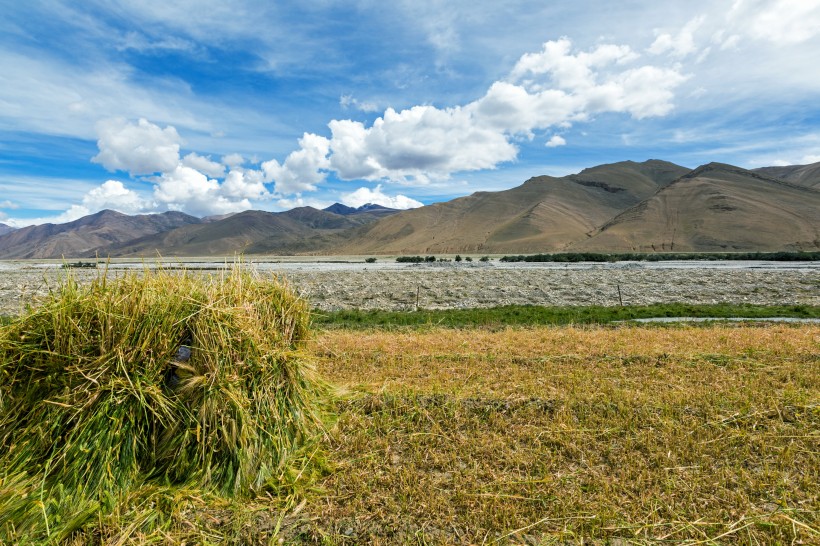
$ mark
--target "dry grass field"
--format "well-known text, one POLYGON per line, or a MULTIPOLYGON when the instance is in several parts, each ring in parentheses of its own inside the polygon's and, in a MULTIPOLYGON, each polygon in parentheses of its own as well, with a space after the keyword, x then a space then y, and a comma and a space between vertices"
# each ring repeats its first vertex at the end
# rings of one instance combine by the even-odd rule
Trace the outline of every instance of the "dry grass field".
POLYGON ((335 405, 336 421, 329 433, 327 458, 332 469, 282 525, 285 541, 326 544, 548 544, 570 542, 725 544, 820 544, 820 326, 744 326, 724 325, 708 327, 539 327, 496 330, 330 331, 319 333, 313 342, 320 375, 343 390, 335 405))
MULTIPOLYGON (((702 325, 538 326, 335 328, 314 331, 302 353, 326 385, 324 432, 293 457, 268 484, 249 497, 224 495, 188 480, 177 483, 148 478, 132 488, 108 494, 81 521, 46 519, 45 540, 28 540, 27 544, 319 544, 323 545, 464 544, 820 544, 820 324, 715 323, 702 325)), ((19 544, 21 520, 7 509, 25 503, 27 521, 36 527, 55 502, 64 507, 75 491, 57 483, 41 503, 27 503, 15 485, 25 474, 0 475, 0 514, 7 513, 0 534, 19 544)), ((227 387, 221 384, 211 392, 221 397, 227 387)), ((24 495, 45 495, 41 487, 24 495)))

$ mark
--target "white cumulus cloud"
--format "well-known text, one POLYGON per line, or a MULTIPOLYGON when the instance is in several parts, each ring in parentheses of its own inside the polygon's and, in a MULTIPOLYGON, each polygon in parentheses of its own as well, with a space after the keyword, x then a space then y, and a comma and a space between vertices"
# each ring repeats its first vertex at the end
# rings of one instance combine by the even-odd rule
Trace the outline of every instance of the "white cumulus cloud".
POLYGON ((287 210, 295 208, 308 206, 320 210, 324 209, 332 205, 332 201, 320 199, 306 198, 299 196, 291 198, 286 198, 278 199, 275 203, 277 208, 281 210, 287 210))
POLYGON ((563 39, 545 43, 540 53, 523 55, 511 73, 512 81, 520 81, 526 96, 519 90, 517 94, 530 100, 539 99, 550 104, 561 104, 562 108, 556 109, 550 117, 538 116, 539 110, 534 111, 533 129, 541 129, 567 121, 587 119, 590 115, 606 112, 628 113, 637 119, 668 114, 673 108, 674 90, 687 79, 678 66, 664 67, 645 65, 628 68, 639 56, 626 46, 601 45, 589 52, 571 53, 571 41, 563 39))
POLYGON ((144 119, 134 123, 119 119, 102 121, 98 125, 99 138, 98 145, 100 152, 93 160, 112 170, 125 170, 133 175, 160 174, 142 179, 154 182, 154 191, 150 197, 144 197, 118 181, 110 180, 88 192, 80 205, 76 205, 65 214, 78 217, 108 208, 131 214, 139 212, 156 212, 164 210, 178 210, 200 216, 237 212, 253 208, 253 203, 274 198, 266 184, 265 171, 241 167, 247 162, 240 154, 229 154, 221 158, 221 163, 195 153, 189 153, 180 159, 179 151, 181 139, 173 126, 162 128, 144 119), (226 165, 230 168, 226 175, 226 165))
POLYGON ((354 120, 332 120, 329 124, 331 139, 305 134, 300 147, 282 165, 274 160, 263 165, 268 176, 276 182, 277 191, 284 193, 311 191, 325 176, 316 169, 330 169, 343 179, 387 180, 406 183, 424 183, 431 178, 445 179, 456 172, 490 169, 516 158, 518 151, 512 140, 517 135, 531 136, 532 132, 588 119, 592 115, 603 112, 626 112, 637 118, 665 115, 673 108, 674 89, 687 78, 676 69, 651 66, 627 67, 639 57, 627 46, 601 45, 591 51, 573 54, 569 39, 545 43, 542 52, 523 55, 511 72, 511 81, 495 82, 483 97, 467 105, 442 108, 423 104, 399 111, 389 108, 369 126, 354 120))
POLYGON ((594 85, 595 75, 593 69, 602 67, 612 64, 625 64, 638 58, 638 54, 632 51, 630 47, 610 44, 603 44, 588 52, 582 52, 572 55, 572 42, 565 37, 558 40, 545 42, 540 52, 524 54, 516 64, 511 73, 511 80, 521 80, 528 77, 548 74, 556 86, 565 89, 576 89, 594 85))
POLYGON ((754 38, 767 40, 778 45, 801 43, 820 35, 820 0, 735 0, 728 17, 738 30, 754 38))
POLYGON ((676 35, 657 32, 658 34, 656 39, 648 50, 651 53, 658 55, 667 53, 678 58, 683 58, 691 54, 696 52, 698 48, 695 41, 695 33, 703 24, 705 17, 700 16, 688 22, 676 35))
POLYGON ((234 199, 252 199, 257 200, 264 199, 268 199, 272 197, 264 183, 265 174, 261 171, 249 169, 233 168, 227 175, 220 188, 220 192, 223 196, 234 199))
POLYGON ((23 228, 31 225, 54 224, 61 224, 71 222, 93 213, 98 212, 97 210, 89 210, 86 206, 78 204, 73 204, 64 212, 51 216, 31 218, 20 219, 5 217, 4 222, 8 225, 15 228, 23 228))
POLYGON ((546 147, 557 147, 566 145, 566 140, 559 135, 554 135, 545 143, 546 147))
MULTIPOLYGON (((588 115, 585 109, 586 102, 584 98, 558 89, 548 89, 532 92, 523 86, 507 82, 496 82, 491 86, 486 95, 469 106, 477 121, 496 132, 498 136, 507 140, 507 135, 520 133, 529 134, 532 130, 562 125, 585 119, 588 115)), ((514 150, 509 149, 505 152, 511 156, 505 159, 513 159, 515 155, 514 150)))
POLYGON ((343 179, 389 179, 404 182, 409 177, 446 176, 453 172, 493 168, 500 162, 515 159, 517 150, 500 131, 480 123, 469 109, 458 107, 442 109, 431 106, 416 106, 399 112, 389 109, 368 128, 359 122, 334 120, 330 124, 332 136, 330 144, 331 151, 330 166, 343 179))
POLYGON ((227 154, 228 155, 223 156, 222 161, 223 164, 228 167, 233 168, 242 166, 245 162, 245 158, 240 154, 237 153, 227 154))
MULTIPOLYGON (((640 56, 627 46, 603 44, 588 51, 574 53, 570 39, 545 42, 541 51, 523 55, 512 69, 509 79, 493 83, 484 96, 470 103, 447 108, 419 105, 399 111, 389 108, 369 126, 362 122, 348 119, 329 121, 330 138, 306 133, 300 141, 300 148, 289 155, 283 164, 273 159, 262 165, 268 179, 276 181, 276 191, 285 194, 313 191, 330 170, 343 180, 382 180, 415 185, 428 183, 432 179, 447 180, 453 173, 491 169, 517 158, 518 150, 514 143, 521 136, 533 138, 535 132, 555 127, 563 128, 605 112, 626 113, 637 119, 668 114, 674 107, 674 92, 687 78, 678 66, 667 67, 636 63, 640 56)), ((343 98, 343 104, 352 104, 352 98, 343 98)))
POLYGON ((299 141, 300 149, 290 153, 282 165, 274 159, 261 164, 267 180, 275 181, 275 191, 282 194, 292 194, 316 190, 318 184, 324 180, 326 175, 323 170, 328 168, 329 141, 325 138, 314 134, 305 133, 299 141))
POLYGON ((150 212, 154 204, 144 199, 136 192, 125 187, 122 182, 115 180, 108 180, 99 186, 90 190, 83 196, 82 203, 71 205, 68 210, 52 218, 38 219, 32 223, 41 223, 45 222, 58 223, 70 222, 105 209, 113 210, 126 214, 138 214, 144 212, 150 212))
POLYGON ((248 198, 232 199, 224 195, 218 180, 209 178, 197 170, 179 164, 175 169, 162 175, 157 179, 153 195, 156 202, 169 210, 181 210, 193 215, 202 216, 244 211, 253 208, 248 198))
POLYGON ((195 153, 188 153, 181 161, 183 165, 193 168, 213 178, 220 178, 224 176, 225 172, 225 167, 223 164, 213 161, 208 157, 201 156, 195 153))
POLYGON ((99 154, 91 160, 101 164, 107 169, 113 171, 117 170, 126 171, 133 175, 148 174, 171 171, 179 162, 179 151, 181 140, 175 128, 169 126, 164 129, 142 118, 135 124, 119 118, 100 121, 97 126, 99 154))
POLYGON ((366 187, 361 187, 353 192, 346 194, 342 196, 342 203, 351 207, 357 208, 366 204, 371 203, 376 204, 395 209, 407 209, 420 207, 424 204, 409 197, 402 195, 389 196, 382 191, 382 186, 378 184, 374 190, 366 187))
POLYGON ((152 206, 149 202, 140 197, 138 193, 125 187, 122 182, 114 180, 109 180, 98 187, 91 190, 83 197, 82 204, 89 212, 93 212, 105 209, 112 209, 127 214, 135 214, 143 211, 152 206))

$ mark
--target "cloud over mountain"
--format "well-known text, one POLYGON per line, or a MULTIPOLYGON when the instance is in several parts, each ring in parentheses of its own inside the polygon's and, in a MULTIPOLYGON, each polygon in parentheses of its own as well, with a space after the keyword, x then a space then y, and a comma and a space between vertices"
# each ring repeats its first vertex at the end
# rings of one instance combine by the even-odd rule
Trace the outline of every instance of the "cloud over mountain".
MULTIPOLYGON (((382 189, 385 182, 419 186, 450 178, 455 173, 492 169, 518 158, 517 139, 535 139, 535 133, 587 121, 602 113, 626 113, 636 119, 666 115, 673 109, 674 89, 687 79, 678 66, 667 67, 640 63, 640 55, 624 45, 602 44, 590 50, 576 52, 568 38, 545 42, 541 51, 522 55, 505 80, 494 82, 482 97, 466 104, 447 107, 419 105, 401 110, 388 108, 370 124, 345 118, 328 121, 329 136, 305 132, 295 149, 281 162, 274 158, 260 163, 256 168, 245 168, 246 159, 237 154, 227 154, 218 162, 194 152, 179 156, 183 140, 174 126, 162 127, 141 117, 136 123, 119 118, 101 120, 97 125, 99 153, 92 160, 112 171, 123 171, 153 185, 153 194, 144 196, 113 179, 87 193, 81 205, 74 205, 63 219, 77 217, 107 207, 129 213, 177 210, 199 215, 223 214, 249 209, 261 202, 290 202, 318 189, 331 175, 343 181, 360 180, 378 182, 375 188, 364 186, 339 194, 342 200, 354 206, 372 202, 395 208, 413 208, 423 203, 401 194, 389 195, 382 189)), ((544 142, 547 147, 565 146, 567 140, 555 134, 544 142)))
POLYGON ((430 105, 419 105, 398 111, 390 107, 370 124, 346 119, 329 121, 330 138, 308 133, 299 141, 300 146, 282 165, 275 161, 267 163, 266 171, 280 189, 311 190, 324 178, 323 170, 333 171, 343 180, 361 179, 423 184, 431 179, 446 179, 454 173, 494 168, 517 157, 516 137, 532 138, 534 132, 588 120, 600 113, 627 113, 637 119, 668 114, 673 108, 674 90, 687 79, 678 66, 667 67, 636 63, 641 56, 625 45, 602 44, 589 51, 573 52, 571 40, 547 41, 540 52, 524 54, 514 66, 508 79, 493 83, 483 97, 467 104, 443 108, 430 105), (295 180, 304 180, 301 185, 294 185, 295 180))
POLYGON ((377 204, 388 208, 404 210, 424 206, 421 202, 403 195, 399 195, 392 197, 383 193, 381 185, 377 185, 375 189, 371 189, 362 187, 348 194, 342 196, 342 201, 347 205, 351 207, 357 208, 367 204, 377 204))
POLYGON ((130 213, 175 210, 210 215, 252 208, 277 211, 294 204, 369 199, 399 207, 498 187, 525 170, 563 175, 580 165, 613 158, 663 156, 684 163, 715 159, 749 167, 806 162, 820 153, 815 104, 820 85, 815 67, 820 44, 820 0, 696 0, 672 6, 644 0, 610 5, 605 11, 593 0, 572 3, 404 0, 374 10, 370 1, 271 4, 260 0, 162 2, 152 0, 134 4, 58 1, 10 4, 0 25, 0 141, 0 192, 20 207, 3 213, 12 225, 73 219, 103 206, 130 213))

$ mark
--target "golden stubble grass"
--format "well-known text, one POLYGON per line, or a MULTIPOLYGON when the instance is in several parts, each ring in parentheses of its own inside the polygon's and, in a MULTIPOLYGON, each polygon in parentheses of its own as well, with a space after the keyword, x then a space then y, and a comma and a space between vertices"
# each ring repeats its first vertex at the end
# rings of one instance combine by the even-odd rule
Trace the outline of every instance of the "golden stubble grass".
POLYGON ((297 540, 337 543, 548 543, 578 539, 760 544, 820 542, 820 326, 749 326, 695 327, 543 327, 490 330, 331 331, 319 333, 312 343, 321 376, 341 387, 331 448, 336 471, 319 484, 323 492, 311 500, 289 530, 297 540))
POLYGON ((815 358, 820 350, 820 328, 783 326, 757 327, 715 326, 710 328, 696 327, 655 328, 651 327, 619 327, 509 328, 501 331, 437 329, 398 333, 379 331, 362 332, 342 331, 325 332, 315 340, 315 349, 322 357, 320 372, 325 379, 345 387, 361 386, 374 390, 401 388, 442 391, 457 395, 468 395, 472 392, 495 396, 542 396, 551 389, 563 391, 577 387, 587 390, 607 386, 598 380, 608 377, 619 382, 628 381, 630 388, 655 394, 654 383, 661 382, 670 389, 689 388, 698 383, 709 385, 723 377, 743 381, 737 366, 756 363, 771 374, 796 359, 815 358), (691 373, 700 361, 713 365, 697 367, 697 373, 691 373))

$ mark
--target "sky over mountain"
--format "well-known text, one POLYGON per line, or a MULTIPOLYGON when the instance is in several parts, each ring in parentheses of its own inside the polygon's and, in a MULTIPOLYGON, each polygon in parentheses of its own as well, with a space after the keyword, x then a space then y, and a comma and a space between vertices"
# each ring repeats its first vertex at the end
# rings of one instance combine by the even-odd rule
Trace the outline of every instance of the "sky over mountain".
POLYGON ((0 26, 0 221, 14 226, 68 221, 108 207, 128 214, 177 210, 200 216, 250 209, 281 210, 301 205, 326 206, 337 200, 353 207, 372 202, 404 209, 477 191, 509 188, 536 174, 562 175, 605 162, 659 158, 691 167, 714 160, 749 167, 820 162, 820 0, 694 0, 689 2, 509 1, 458 0, 270 2, 253 0, 137 1, 131 2, 34 0, 6 4, 0 26))

